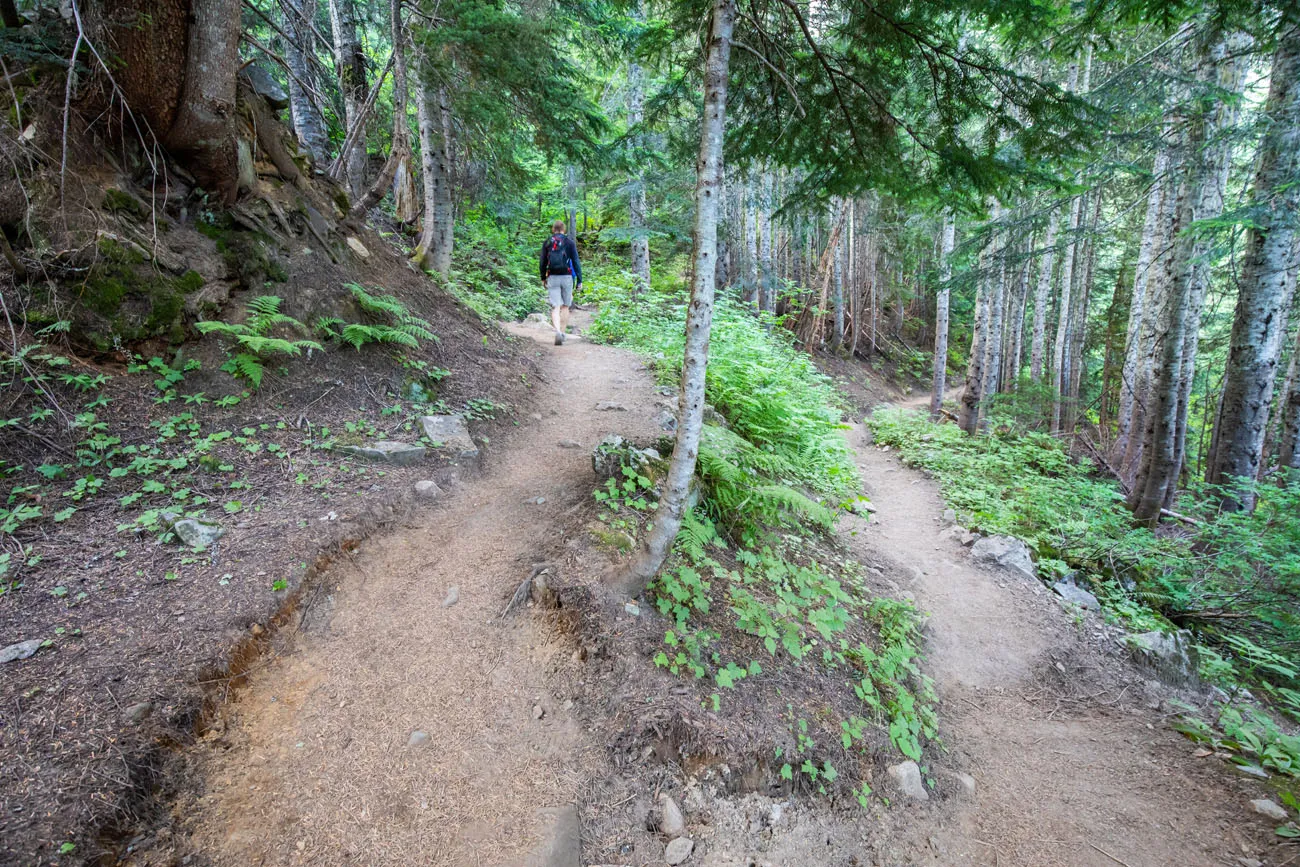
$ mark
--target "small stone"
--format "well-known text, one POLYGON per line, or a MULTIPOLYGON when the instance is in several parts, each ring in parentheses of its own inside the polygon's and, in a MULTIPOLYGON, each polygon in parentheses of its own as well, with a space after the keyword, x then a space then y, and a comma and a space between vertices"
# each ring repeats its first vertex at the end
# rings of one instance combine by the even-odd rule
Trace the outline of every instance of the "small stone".
POLYGON ((1096 611, 1100 609, 1100 604, 1096 597, 1088 591, 1073 584, 1062 581, 1054 584, 1053 589, 1059 596, 1067 602, 1088 610, 1096 611))
POLYGON ((445 494, 444 490, 435 482, 431 480, 423 480, 416 483, 414 487, 415 492, 418 497, 425 500, 432 501, 439 499, 445 494))
POLYGON ((960 772, 955 775, 963 795, 967 797, 974 797, 976 790, 976 782, 972 775, 960 772))
POLYGON ((1264 867, 1264 863, 1258 859, 1242 856, 1237 859, 1238 863, 1241 867, 1264 867))
POLYGON ((928 796, 919 767, 916 762, 910 760, 888 767, 887 772, 904 796, 913 800, 920 801, 928 801, 928 796))
POLYGON ((154 708, 152 703, 147 701, 134 704, 126 709, 125 714, 128 720, 134 724, 138 724, 144 721, 153 712, 154 708))
POLYGON ((571 698, 565 701, 563 706, 566 711, 572 710, 574 706, 574 702, 571 698))
POLYGON ((424 416, 419 419, 424 434, 428 439, 462 458, 473 458, 478 456, 479 451, 470 434, 466 417, 462 414, 424 416))
POLYGON ((259 624, 255 623, 250 626, 250 630, 251 634, 255 637, 261 636, 265 631, 263 627, 259 624))
POLYGON ((656 415, 656 423, 663 431, 671 433, 676 431, 677 425, 677 420, 675 415, 671 411, 663 410, 656 415))
POLYGON ((184 545, 194 548, 209 548, 225 535, 226 531, 221 525, 215 522, 190 518, 184 518, 173 512, 163 513, 163 519, 168 522, 172 530, 184 545))
POLYGON ((412 732, 408 739, 407 747, 420 747, 429 743, 431 739, 429 734, 423 731, 417 730, 412 732))
POLYGON ((369 258, 370 252, 358 238, 352 236, 348 236, 345 241, 350 249, 363 259, 369 258))
POLYGON ((1028 546, 1021 540, 1008 536, 993 536, 985 538, 976 538, 972 545, 971 556, 973 560, 999 566, 1030 579, 1036 579, 1036 571, 1028 546))
POLYGON ((1251 801, 1250 804, 1255 812, 1272 820, 1280 822, 1286 821, 1289 817, 1288 812, 1282 807, 1273 801, 1268 799, 1257 799, 1251 801))
POLYGON ((0 651, 0 664, 30 658, 39 650, 43 642, 41 639, 32 639, 10 645, 0 651))
POLYGON ((640 613, 639 605, 633 601, 629 601, 624 604, 625 613, 633 617, 639 617, 640 613))
POLYGON ((685 821, 681 810, 673 798, 665 793, 659 796, 660 818, 659 828, 660 832, 669 837, 678 837, 685 832, 685 821))
POLYGON ((694 849, 694 842, 688 837, 678 837, 667 844, 664 855, 665 862, 674 867, 683 863, 690 857, 694 849))
POLYGON ((458 585, 452 585, 449 589, 442 603, 442 608, 448 608, 457 604, 459 600, 459 590, 458 585))
POLYGON ((955 510, 951 509, 946 509, 943 514, 942 519, 944 524, 948 525, 955 524, 957 520, 957 516, 955 510))
POLYGON ((1269 773, 1258 765, 1253 764, 1233 765, 1233 767, 1239 772, 1245 775, 1261 779, 1269 779, 1269 773))
POLYGON ((597 411, 626 411, 627 409, 626 405, 611 401, 601 401, 596 404, 595 409, 597 411))
POLYGON ((425 447, 394 441, 376 441, 363 446, 347 445, 340 447, 340 451, 370 460, 390 463, 400 466, 410 466, 425 458, 426 452, 425 447))
POLYGON ((532 718, 535 720, 541 720, 545 715, 545 711, 540 704, 534 704, 532 708, 532 718))
POLYGON ((570 439, 559 440, 558 447, 566 449, 581 449, 582 445, 580 442, 570 439))

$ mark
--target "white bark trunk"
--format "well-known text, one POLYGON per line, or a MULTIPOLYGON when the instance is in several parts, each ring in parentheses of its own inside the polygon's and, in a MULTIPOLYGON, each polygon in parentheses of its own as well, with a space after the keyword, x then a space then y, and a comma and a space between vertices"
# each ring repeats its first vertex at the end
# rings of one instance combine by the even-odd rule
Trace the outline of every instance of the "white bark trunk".
MULTIPOLYGON (((355 127, 367 98, 366 59, 357 33, 356 10, 353 0, 329 0, 330 17, 333 32, 335 65, 344 104, 346 129, 350 130, 355 127)), ((365 190, 365 168, 366 160, 365 137, 361 134, 347 153, 342 153, 336 158, 344 164, 343 174, 351 197, 355 200, 361 197, 365 190)))
POLYGON ((1058 218, 1057 212, 1053 211, 1049 217, 1043 251, 1039 265, 1039 272, 1034 299, 1034 313, 1031 349, 1031 380, 1036 383, 1043 381, 1047 316, 1050 299, 1058 218))
POLYGON ((640 552, 619 580, 620 589, 631 595, 640 594, 664 562, 677 535, 693 481, 703 423, 707 361, 714 300, 718 202, 721 193, 722 159, 730 50, 736 12, 735 0, 714 0, 704 80, 705 95, 696 181, 692 295, 686 322, 686 337, 678 412, 679 424, 674 448, 655 521, 640 552))
MULTIPOLYGON (((635 152, 642 147, 641 135, 634 135, 631 144, 633 150, 633 173, 629 202, 629 225, 631 236, 631 270, 637 281, 637 289, 641 291, 648 289, 650 282, 650 255, 647 231, 647 203, 644 173, 640 166, 640 154, 635 152)), ((643 122, 644 69, 633 59, 628 66, 628 98, 627 121, 629 129, 634 129, 643 122)), ((639 0, 633 11, 633 20, 639 22, 644 21, 644 0, 639 0)))
POLYGON ((951 209, 945 209, 941 233, 939 256, 940 287, 936 296, 936 321, 930 410, 932 419, 938 420, 946 386, 946 370, 948 350, 950 283, 952 271, 951 258, 955 245, 955 221, 951 209))
POLYGON ((295 133, 316 164, 324 164, 328 158, 329 144, 323 118, 319 108, 303 84, 311 84, 314 80, 309 59, 313 50, 314 36, 308 22, 315 16, 316 0, 298 0, 296 4, 281 3, 286 32, 292 38, 285 47, 285 59, 291 73, 289 77, 289 91, 291 115, 295 133))
POLYGON ((413 258, 421 267, 443 274, 448 273, 451 266, 454 238, 454 217, 451 190, 451 155, 450 151, 451 115, 448 97, 445 88, 432 88, 422 80, 418 111, 422 166, 424 177, 425 212, 422 236, 413 258))
MULTIPOLYGON (((1261 147, 1253 194, 1256 207, 1247 241, 1225 375, 1206 477, 1209 483, 1227 485, 1237 479, 1255 480, 1261 466, 1263 445, 1295 282, 1293 252, 1296 235, 1296 217, 1300 202, 1300 99, 1300 26, 1291 26, 1276 47, 1266 112, 1268 125, 1261 147)), ((1229 510, 1254 508, 1254 495, 1247 491, 1238 496, 1228 491, 1221 499, 1222 506, 1229 510)))

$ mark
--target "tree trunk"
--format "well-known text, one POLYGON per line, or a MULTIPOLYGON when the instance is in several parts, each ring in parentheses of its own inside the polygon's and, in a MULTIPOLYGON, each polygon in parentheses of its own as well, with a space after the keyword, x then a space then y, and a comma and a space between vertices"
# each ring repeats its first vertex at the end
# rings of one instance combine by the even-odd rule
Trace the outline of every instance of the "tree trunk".
POLYGON ((932 383, 930 407, 932 421, 939 418, 946 385, 946 375, 948 348, 950 284, 952 271, 951 258, 955 245, 955 222, 951 209, 945 209, 941 233, 939 257, 940 285, 936 298, 935 332, 932 383))
POLYGON ((1278 459, 1279 469, 1288 476, 1288 481, 1294 483, 1300 480, 1300 329, 1297 329, 1296 339, 1293 349, 1286 382, 1279 408, 1281 419, 1278 449, 1278 459))
MULTIPOLYGON (((1006 267, 1003 247, 999 245, 999 240, 996 235, 991 243, 992 251, 990 258, 991 273, 987 301, 988 306, 982 367, 983 381, 980 388, 976 425, 978 430, 984 430, 987 425, 987 413, 990 400, 1000 391, 1003 327, 1006 303, 1006 267)), ((992 218, 995 225, 1001 218, 1001 208, 995 203, 992 218)))
POLYGON ((1165 175, 1169 165, 1169 154, 1163 147, 1155 156, 1153 167, 1153 183, 1148 195, 1146 212, 1131 296, 1123 362, 1120 375, 1116 440, 1111 454, 1118 460, 1128 452, 1131 437, 1140 435, 1140 431, 1133 428, 1139 359, 1141 354, 1140 340, 1144 319, 1147 315, 1149 276, 1158 263, 1156 246, 1160 237, 1161 219, 1165 195, 1168 185, 1165 175))
POLYGON ((1047 315, 1050 298, 1058 217, 1057 213, 1054 209, 1049 218, 1034 299, 1034 308, 1033 331, 1031 346, 1031 380, 1036 383, 1042 382, 1044 372, 1045 342, 1047 315))
MULTIPOLYGON (((650 255, 647 231, 647 200, 644 173, 641 167, 641 137, 638 133, 631 140, 633 173, 629 199, 629 225, 631 237, 631 270, 637 282, 636 290, 643 291, 649 288, 650 281, 650 255)), ((628 63, 628 93, 627 124, 630 130, 638 127, 643 122, 644 71, 639 63, 634 59, 628 63)), ((639 23, 644 20, 644 0, 638 0, 634 7, 633 20, 639 23)))
POLYGON ((290 37, 285 47, 285 59, 291 73, 288 82, 291 116, 296 135, 315 163, 322 166, 328 159, 329 141, 320 108, 303 84, 314 82, 310 60, 313 54, 314 36, 309 23, 314 17, 317 6, 316 0, 297 0, 296 4, 282 0, 281 5, 286 32, 290 37))
MULTIPOLYGON (((1296 215, 1300 207, 1300 110, 1300 25, 1292 25, 1282 36, 1276 49, 1266 110, 1267 126, 1261 146, 1253 194, 1255 209, 1247 238, 1228 357, 1206 477, 1208 483, 1226 486, 1239 479, 1254 481, 1259 472, 1264 440, 1295 282, 1294 264, 1291 259, 1296 236, 1296 215)), ((1253 509, 1254 493, 1227 489, 1219 500, 1224 510, 1253 509)))
POLYGON ((714 296, 714 277, 718 202, 721 180, 729 59, 736 12, 735 0, 714 0, 704 80, 705 95, 696 183, 692 295, 687 315, 686 336, 679 403, 676 441, 654 523, 642 548, 619 581, 620 588, 629 595, 639 595, 664 562, 677 535, 690 494, 702 432, 707 362, 714 296))
POLYGON ((1057 323, 1052 371, 1052 407, 1051 432, 1057 435, 1061 430, 1063 402, 1068 381, 1068 367, 1070 359, 1068 354, 1071 305, 1073 293, 1074 263, 1082 202, 1081 196, 1071 199, 1071 209, 1067 229, 1068 241, 1063 254, 1057 323))
POLYGON ((566 170, 565 194, 566 198, 565 212, 566 216, 566 230, 569 238, 577 238, 577 221, 576 216, 577 212, 578 190, 577 171, 575 166, 567 165, 566 170))
POLYGON ((1080 277, 1075 295, 1076 303, 1071 315, 1071 326, 1069 352, 1070 359, 1066 406, 1065 431, 1074 432, 1080 411, 1081 390, 1086 366, 1086 345, 1089 307, 1091 299, 1092 278, 1096 252, 1095 232, 1099 221, 1102 202, 1102 189, 1093 193, 1093 213, 1087 224, 1088 237, 1084 244, 1082 252, 1080 277))
POLYGON ((21 26, 23 22, 19 16, 15 5, 14 0, 0 0, 0 21, 6 28, 17 28, 21 26))
POLYGON ((402 0, 390 0, 390 28, 393 44, 393 120, 392 143, 390 154, 379 174, 366 192, 353 206, 351 214, 360 216, 377 206, 391 186, 393 196, 395 220, 407 224, 417 217, 419 207, 410 166, 413 155, 410 138, 408 114, 408 74, 405 48, 406 34, 401 18, 402 0))
POLYGON ((445 275, 450 271, 454 239, 454 217, 451 190, 451 156, 450 147, 451 129, 449 101, 445 87, 436 88, 424 81, 422 75, 419 102, 417 107, 424 181, 424 216, 422 236, 413 257, 420 267, 445 275))
POLYGON ((756 181, 750 177, 745 187, 745 211, 746 215, 745 230, 746 258, 745 298, 748 303, 757 305, 761 303, 760 290, 761 285, 760 272, 759 233, 758 225, 759 211, 757 200, 756 181))
POLYGON ((964 389, 960 401, 959 426, 970 435, 975 433, 979 422, 980 408, 984 398, 983 387, 985 381, 984 368, 989 329, 989 284, 991 279, 988 275, 989 258, 987 248, 981 253, 979 266, 980 276, 975 303, 972 331, 972 341, 969 355, 964 389))
MULTIPOLYGON (((356 9, 353 0, 328 0, 334 41, 334 55, 337 75, 344 105, 346 127, 349 131, 355 127, 362 112, 368 93, 365 54, 357 32, 356 9)), ((365 190, 366 147, 364 135, 359 135, 349 149, 337 157, 344 167, 343 176, 350 194, 354 200, 361 198, 365 190)))

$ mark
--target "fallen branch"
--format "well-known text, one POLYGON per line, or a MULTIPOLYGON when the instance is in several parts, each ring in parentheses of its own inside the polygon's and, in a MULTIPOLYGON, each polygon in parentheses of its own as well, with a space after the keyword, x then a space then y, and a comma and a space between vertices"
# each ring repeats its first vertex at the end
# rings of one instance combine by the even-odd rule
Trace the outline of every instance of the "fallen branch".
POLYGON ((517 587, 508 603, 500 614, 499 619, 503 620, 526 602, 531 596, 534 579, 543 572, 554 567, 553 563, 537 563, 529 576, 517 587))
POLYGON ((1093 843, 1089 842, 1088 845, 1093 849, 1123 867, 1133 867, 1129 863, 1111 854, 1093 843))
POLYGON ((1160 516, 1177 520, 1188 524, 1192 526, 1200 526, 1204 523, 1201 520, 1166 509, 1161 509, 1160 516))

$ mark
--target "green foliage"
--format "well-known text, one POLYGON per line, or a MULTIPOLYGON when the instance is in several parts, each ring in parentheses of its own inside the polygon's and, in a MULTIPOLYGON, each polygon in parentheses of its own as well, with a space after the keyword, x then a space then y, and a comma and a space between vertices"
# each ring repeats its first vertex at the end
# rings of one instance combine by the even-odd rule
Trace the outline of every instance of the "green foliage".
POLYGON ((315 323, 316 331, 327 339, 336 339, 359 350, 365 345, 373 343, 390 343, 418 349, 421 340, 437 341, 437 337, 431 330, 431 325, 424 319, 414 316, 400 300, 390 295, 372 295, 358 284, 349 283, 344 285, 349 290, 361 309, 373 321, 366 323, 348 323, 338 317, 319 317, 315 323))
POLYGON ((1192 489, 1179 508, 1198 519, 1197 525, 1159 533, 1134 525, 1116 484, 1097 475, 1089 461, 1074 461, 1057 438, 1025 429, 1005 418, 994 418, 989 436, 968 437, 953 425, 933 425, 920 413, 902 410, 877 410, 870 423, 877 442, 897 448, 906 462, 926 468, 941 481, 945 498, 964 524, 987 533, 1003 533, 1023 538, 1038 554, 1040 568, 1077 569, 1089 580, 1109 612, 1139 631, 1176 626, 1195 628, 1203 641, 1213 645, 1202 673, 1227 686, 1242 680, 1257 685, 1300 720, 1300 669, 1294 661, 1300 633, 1300 487, 1259 484, 1256 512, 1218 513, 1213 492, 1192 489))
POLYGON ((466 212, 457 228, 458 235, 453 254, 453 266, 450 280, 446 284, 449 291, 485 319, 515 321, 546 309, 546 295, 539 278, 536 256, 545 235, 544 230, 527 225, 511 225, 492 216, 482 207, 466 212))
POLYGON ((276 296, 259 296, 248 301, 245 323, 229 323, 222 321, 199 321, 195 327, 203 334, 215 333, 232 340, 240 350, 231 356, 221 369, 235 376, 246 378, 256 388, 260 386, 267 357, 273 355, 298 356, 304 351, 322 350, 321 345, 315 341, 287 339, 270 334, 277 329, 290 329, 305 334, 308 329, 304 324, 279 310, 281 299, 276 296))

